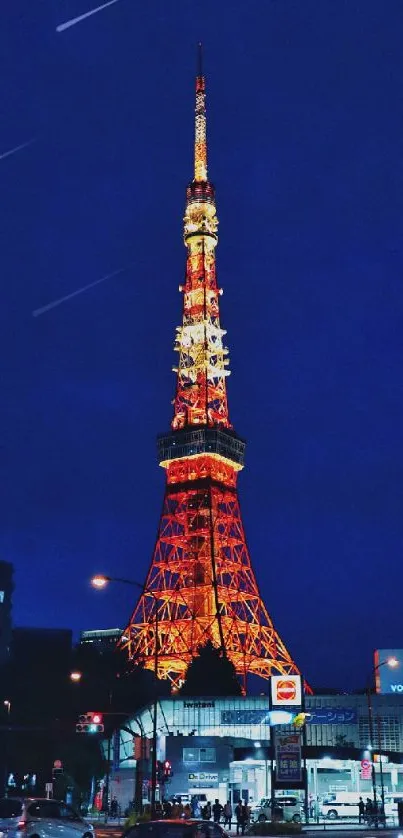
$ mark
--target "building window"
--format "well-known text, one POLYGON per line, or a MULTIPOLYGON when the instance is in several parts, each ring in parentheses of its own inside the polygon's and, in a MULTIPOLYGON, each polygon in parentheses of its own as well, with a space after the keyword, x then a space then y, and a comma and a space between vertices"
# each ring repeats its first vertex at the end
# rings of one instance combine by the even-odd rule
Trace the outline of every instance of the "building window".
POLYGON ((199 750, 198 748, 194 749, 190 748, 183 748, 183 762, 186 763, 192 763, 199 762, 199 750))
POLYGON ((216 749, 214 748, 200 748, 200 762, 216 763, 216 749))
POLYGON ((216 748, 183 748, 183 763, 216 763, 216 748))
MULTIPOLYGON (((374 718, 374 744, 376 749, 399 751, 401 750, 401 741, 399 719, 391 716, 384 716, 374 718)), ((368 719, 359 718, 359 731, 360 745, 367 748, 370 737, 369 732, 369 724, 368 719)))

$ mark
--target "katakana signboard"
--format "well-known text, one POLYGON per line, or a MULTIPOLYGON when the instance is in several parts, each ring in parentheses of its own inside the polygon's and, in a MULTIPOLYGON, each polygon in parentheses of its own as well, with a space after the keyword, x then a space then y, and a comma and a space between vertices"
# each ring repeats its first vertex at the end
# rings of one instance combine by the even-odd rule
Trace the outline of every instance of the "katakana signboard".
POLYGON ((320 707, 322 708, 308 708, 309 716, 307 720, 310 725, 326 725, 333 724, 337 725, 344 724, 357 724, 357 712, 355 708, 320 707))

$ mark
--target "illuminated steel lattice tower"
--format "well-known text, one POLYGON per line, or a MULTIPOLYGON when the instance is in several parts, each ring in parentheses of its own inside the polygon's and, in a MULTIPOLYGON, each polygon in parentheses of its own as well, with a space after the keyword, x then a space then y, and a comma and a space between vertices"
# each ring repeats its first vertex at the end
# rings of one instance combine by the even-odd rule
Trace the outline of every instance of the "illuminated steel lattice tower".
POLYGON ((216 278, 215 250, 218 236, 214 186, 207 177, 205 82, 200 66, 196 86, 194 179, 187 188, 184 222, 184 242, 187 250, 186 279, 180 290, 183 295, 183 319, 176 331, 175 349, 178 354, 176 388, 171 432, 158 439, 159 463, 166 471, 167 483, 156 545, 144 589, 122 638, 130 656, 142 660, 151 669, 157 659, 159 677, 169 678, 174 686, 178 686, 198 648, 209 640, 225 650, 243 681, 250 672, 266 678, 273 674, 289 674, 299 672, 276 631, 261 598, 251 564, 243 527, 236 487, 238 472, 243 468, 245 444, 234 431, 229 418, 226 385, 229 360, 219 316, 219 290, 216 278))

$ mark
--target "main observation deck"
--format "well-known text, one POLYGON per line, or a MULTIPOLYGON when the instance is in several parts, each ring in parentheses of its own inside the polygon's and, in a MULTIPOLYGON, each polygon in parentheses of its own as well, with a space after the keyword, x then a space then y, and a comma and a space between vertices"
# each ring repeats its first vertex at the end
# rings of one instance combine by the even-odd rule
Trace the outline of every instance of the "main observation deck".
POLYGON ((176 459, 194 456, 200 454, 216 454, 233 463, 239 469, 243 468, 246 443, 232 431, 226 428, 208 427, 191 428, 187 427, 170 433, 159 435, 157 439, 158 460, 161 465, 176 459))

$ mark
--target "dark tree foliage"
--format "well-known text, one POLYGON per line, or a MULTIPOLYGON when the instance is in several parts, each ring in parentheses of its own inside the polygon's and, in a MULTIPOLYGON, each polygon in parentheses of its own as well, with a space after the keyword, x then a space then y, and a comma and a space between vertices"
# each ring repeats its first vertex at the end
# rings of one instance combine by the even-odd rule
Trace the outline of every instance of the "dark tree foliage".
MULTIPOLYGON (((11 701, 11 712, 8 718, 5 705, 0 701, 0 777, 4 776, 5 768, 14 773, 18 783, 25 774, 36 774, 36 787, 28 789, 31 794, 44 794, 46 782, 52 781, 52 768, 54 760, 62 760, 64 774, 57 779, 59 788, 66 782, 78 801, 88 794, 92 776, 101 777, 105 770, 100 747, 101 737, 75 733, 79 715, 91 711, 104 713, 105 735, 109 734, 135 712, 152 701, 156 695, 169 694, 168 682, 157 682, 152 671, 128 664, 127 655, 113 648, 102 652, 90 646, 81 645, 72 650, 68 648, 65 654, 53 654, 51 649, 46 655, 42 648, 27 648, 15 651, 9 662, 0 669, 0 680, 3 696, 11 701), (80 683, 73 683, 70 678, 71 671, 78 671, 83 674, 80 683)), ((22 790, 17 787, 15 793, 22 790)))
POLYGON ((236 675, 235 667, 222 650, 214 646, 210 640, 204 646, 199 648, 197 657, 192 660, 187 670, 185 682, 180 691, 180 695, 189 696, 212 695, 218 696, 242 695, 241 687, 236 675))

